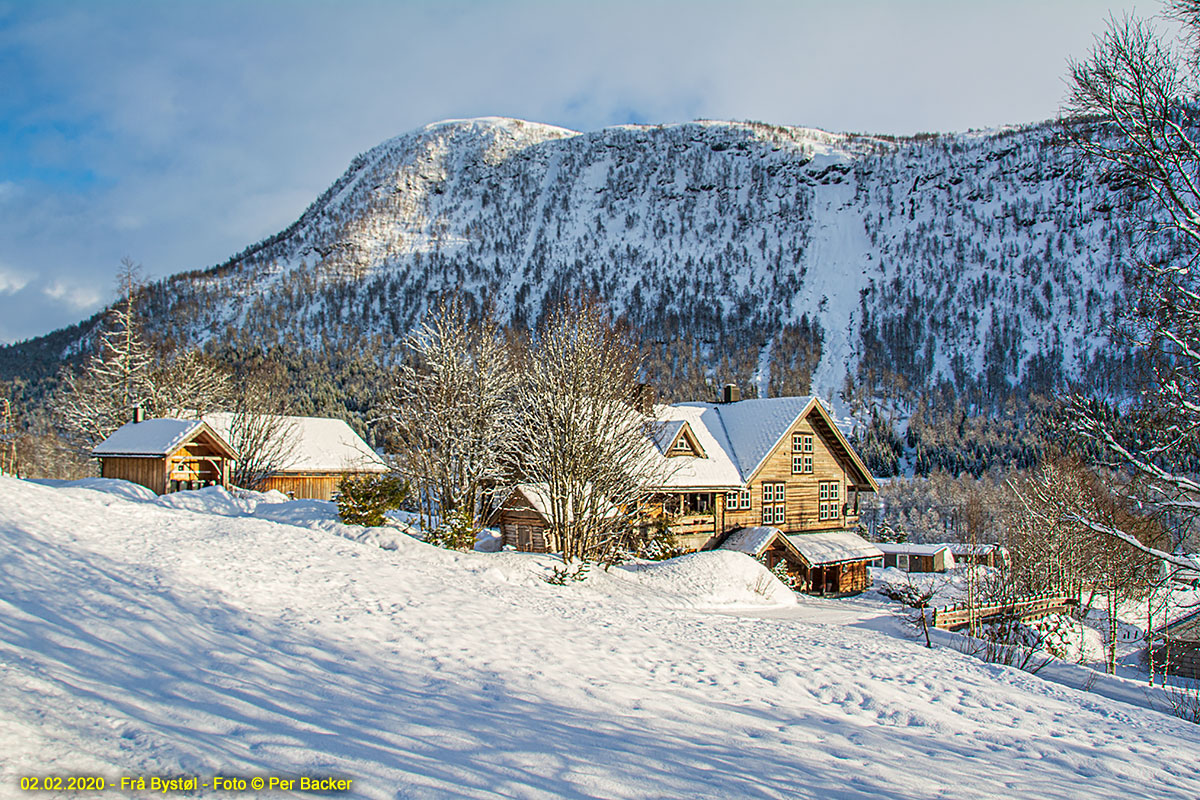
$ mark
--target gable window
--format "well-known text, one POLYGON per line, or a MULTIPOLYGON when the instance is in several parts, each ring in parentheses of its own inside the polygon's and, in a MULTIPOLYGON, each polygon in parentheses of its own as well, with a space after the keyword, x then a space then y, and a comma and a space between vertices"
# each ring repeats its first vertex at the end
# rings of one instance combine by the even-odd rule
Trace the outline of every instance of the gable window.
POLYGON ((813 438, 812 434, 794 433, 792 437, 792 474, 799 474, 812 473, 813 469, 813 438))
POLYGON ((821 481, 819 485, 819 520, 835 520, 841 518, 840 492, 840 483, 836 481, 821 481))
POLYGON ((762 525, 782 525, 785 521, 786 499, 786 484, 782 482, 763 482, 762 487, 762 525))
POLYGON ((751 508, 751 492, 748 490, 737 490, 726 493, 726 510, 747 510, 751 508))
POLYGON ((685 437, 681 436, 676 440, 673 449, 677 452, 691 453, 692 449, 685 437))

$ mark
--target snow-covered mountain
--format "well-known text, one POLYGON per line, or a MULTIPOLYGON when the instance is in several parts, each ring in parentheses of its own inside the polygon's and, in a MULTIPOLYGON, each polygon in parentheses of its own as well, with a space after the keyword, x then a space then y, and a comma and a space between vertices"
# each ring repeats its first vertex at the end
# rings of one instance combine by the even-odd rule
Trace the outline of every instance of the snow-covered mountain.
POLYGON ((1113 209, 1123 200, 1058 142, 1053 124, 974 133, 894 139, 750 123, 704 122, 658 126, 619 126, 586 134, 514 119, 487 118, 436 123, 385 142, 364 154, 289 228, 211 270, 176 276, 155 286, 148 307, 163 331, 187 341, 236 339, 310 349, 372 342, 387 349, 409 331, 439 294, 452 289, 494 303, 502 318, 530 326, 563 297, 592 292, 643 330, 651 357, 650 371, 669 396, 698 398, 714 382, 737 380, 751 393, 805 393, 833 398, 848 387, 880 398, 940 387, 971 403, 990 405, 1014 393, 1048 390, 1076 378, 1104 387, 1125 356, 1108 344, 1108 327, 1126 282, 1121 263, 1130 242, 1127 227, 1113 209))

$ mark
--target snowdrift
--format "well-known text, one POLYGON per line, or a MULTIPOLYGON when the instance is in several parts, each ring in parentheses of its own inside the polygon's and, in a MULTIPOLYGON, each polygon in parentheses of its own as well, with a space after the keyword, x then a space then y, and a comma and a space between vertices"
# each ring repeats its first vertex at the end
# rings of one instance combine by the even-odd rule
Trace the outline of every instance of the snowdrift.
POLYGON ((543 580, 554 559, 524 554, 449 553, 400 535, 395 551, 345 538, 311 506, 293 508, 291 524, 257 515, 287 516, 291 503, 257 502, 245 516, 227 514, 236 505, 216 492, 164 503, 110 483, 49 487, 0 476, 0 786, 15 787, 19 774, 161 775, 274 774, 354 778, 351 796, 375 798, 730 798, 1107 797, 1200 797, 1200 733, 1187 723, 890 635, 859 606, 805 599, 789 605, 755 577, 754 562, 717 554, 596 572, 583 582, 554 587, 543 580))

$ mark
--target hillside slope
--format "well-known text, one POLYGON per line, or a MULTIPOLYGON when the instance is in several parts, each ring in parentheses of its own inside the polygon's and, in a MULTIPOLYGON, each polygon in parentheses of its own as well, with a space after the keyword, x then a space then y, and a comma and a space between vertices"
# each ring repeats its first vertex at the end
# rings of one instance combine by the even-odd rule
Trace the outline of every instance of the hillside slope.
POLYGON ((455 290, 494 304, 503 319, 530 326, 562 298, 592 292, 644 331, 652 376, 669 397, 696 399, 714 382, 735 380, 751 391, 837 395, 850 383, 869 398, 939 389, 978 406, 996 405, 1014 393, 1049 391, 1070 378, 1118 394, 1128 361, 1125 351, 1108 343, 1108 329, 1125 290, 1129 234, 1118 208, 1129 200, 1076 161, 1049 124, 987 132, 899 139, 843 135, 753 123, 701 122, 661 126, 622 126, 585 134, 519 120, 488 118, 437 123, 386 142, 364 154, 292 226, 215 269, 178 276, 155 285, 146 307, 158 328, 179 341, 253 344, 314 352, 374 347, 384 358, 442 291, 455 290))
POLYGON ((330 775, 355 779, 350 796, 521 798, 771 798, 1118 797, 1195 798, 1200 791, 1196 726, 897 637, 893 621, 856 613, 853 601, 790 600, 756 563, 736 553, 703 553, 637 570, 615 568, 562 588, 546 584, 549 557, 526 554, 452 554, 397 534, 389 549, 349 540, 320 504, 229 501, 213 489, 156 500, 129 483, 93 481, 73 488, 49 488, 0 476, 0 785, 13 788, 22 774, 177 775, 330 775))

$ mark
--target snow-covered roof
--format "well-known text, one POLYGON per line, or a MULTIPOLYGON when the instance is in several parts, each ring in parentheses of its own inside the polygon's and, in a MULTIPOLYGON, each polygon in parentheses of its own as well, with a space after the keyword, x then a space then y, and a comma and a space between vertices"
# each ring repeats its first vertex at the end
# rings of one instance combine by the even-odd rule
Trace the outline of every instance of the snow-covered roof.
POLYGON ((666 455, 687 421, 680 419, 671 419, 652 426, 651 437, 661 454, 666 455))
MULTIPOLYGON (((519 492, 529 503, 531 508, 549 521, 551 501, 547 484, 540 483, 521 483, 512 488, 514 492, 519 492)), ((602 500, 603 517, 610 517, 618 513, 617 508, 610 503, 602 500)), ((568 522, 573 516, 573 509, 568 508, 568 522)))
POLYGON ((716 436, 702 418, 707 409, 687 404, 672 406, 658 406, 654 408, 657 424, 652 424, 652 433, 658 457, 665 457, 665 452, 686 422, 705 456, 680 455, 667 458, 666 473, 660 485, 667 487, 694 487, 737 488, 745 484, 742 476, 729 454, 729 447, 718 424, 716 436), (659 444, 669 435, 664 444, 659 444), (664 430, 672 433, 659 433, 664 430))
POLYGON ((985 555, 999 550, 1004 553, 1003 548, 996 544, 947 543, 943 546, 947 546, 954 555, 985 555))
POLYGON ((234 452, 225 439, 202 421, 165 418, 145 419, 140 422, 129 422, 123 425, 92 450, 91 455, 95 457, 105 456, 152 457, 170 455, 202 432, 207 432, 219 440, 230 453, 234 452))
POLYGON ((782 531, 778 528, 767 526, 740 529, 729 535, 717 549, 732 550, 756 557, 766 550, 777 536, 782 536, 782 531))
POLYGON ((701 410, 700 420, 727 449, 744 482, 758 467, 814 399, 810 396, 751 399, 722 404, 706 403, 682 403, 673 408, 696 408, 701 410))
MULTIPOLYGON (((819 400, 811 396, 751 399, 722 404, 694 402, 656 406, 653 413, 656 421, 649 434, 657 449, 659 457, 663 457, 685 422, 704 456, 670 455, 667 476, 661 485, 667 487, 739 488, 745 486, 767 457, 778 445, 799 418, 815 408, 825 411, 819 400)), ((868 482, 873 481, 869 474, 830 419, 833 435, 868 482)))
POLYGON ((942 551, 948 551, 952 552, 947 544, 889 543, 876 543, 875 546, 885 554, 904 554, 926 556, 933 556, 942 551))
MULTIPOLYGON (((388 468, 382 460, 344 420, 330 418, 287 416, 279 416, 281 423, 278 435, 291 438, 295 444, 289 448, 292 458, 279 472, 386 472, 388 468)), ((227 412, 216 412, 203 417, 222 437, 229 438, 235 415, 227 412)))
POLYGON ((826 532, 791 534, 786 537, 810 565, 823 565, 855 560, 880 558, 884 555, 878 547, 849 530, 826 532))

